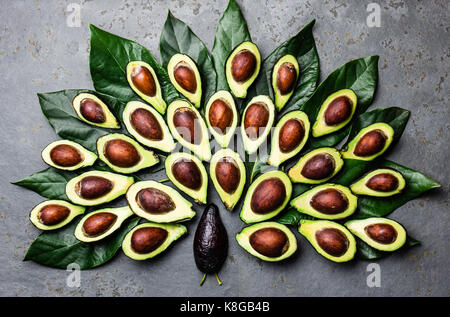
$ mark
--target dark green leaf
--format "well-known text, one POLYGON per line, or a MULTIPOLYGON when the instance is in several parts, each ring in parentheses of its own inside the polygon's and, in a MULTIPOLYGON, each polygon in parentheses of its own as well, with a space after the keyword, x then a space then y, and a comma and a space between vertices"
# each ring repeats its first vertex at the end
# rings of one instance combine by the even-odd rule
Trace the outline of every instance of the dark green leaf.
POLYGON ((163 65, 165 69, 171 57, 175 54, 179 53, 187 55, 197 64, 202 78, 202 105, 205 105, 207 101, 214 93, 216 89, 216 73, 207 49, 203 42, 198 38, 186 24, 172 15, 170 11, 169 12, 163 28, 160 39, 160 52, 163 65))
POLYGON ((42 232, 31 245, 25 256, 24 261, 30 260, 43 265, 56 268, 66 269, 69 264, 75 263, 79 265, 81 269, 90 269, 101 265, 111 260, 120 247, 124 237, 139 221, 139 217, 134 217, 129 219, 112 235, 105 239, 95 243, 85 243, 77 240, 73 234, 78 221, 73 222, 68 226, 59 230, 53 231, 42 232))
MULTIPOLYGON (((360 239, 355 237, 357 244, 357 257, 364 260, 375 260, 383 258, 393 253, 390 252, 386 252, 380 251, 371 247, 363 241, 360 239)), ((404 246, 399 250, 405 250, 417 245, 420 245, 420 241, 414 239, 408 236, 404 246)))
POLYGON ((279 216, 274 219, 274 221, 284 224, 289 225, 298 226, 300 221, 304 219, 309 220, 314 220, 315 218, 311 216, 298 212, 296 209, 291 207, 292 208, 289 208, 279 216))
POLYGON ((253 161, 253 157, 249 156, 246 153, 246 161, 247 169, 249 173, 249 183, 251 184, 256 176, 270 168, 270 166, 265 162, 267 161, 260 160, 258 155, 256 156, 254 160, 253 161))

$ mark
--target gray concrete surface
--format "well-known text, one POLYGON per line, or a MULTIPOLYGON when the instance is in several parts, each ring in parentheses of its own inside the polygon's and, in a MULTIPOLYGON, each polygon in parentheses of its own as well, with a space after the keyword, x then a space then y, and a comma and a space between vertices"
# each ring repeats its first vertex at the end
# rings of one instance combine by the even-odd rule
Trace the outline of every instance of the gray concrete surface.
MULTIPOLYGON (((159 35, 169 7, 178 18, 186 21, 211 49, 217 23, 228 1, 132 1, 81 1, 81 28, 70 28, 66 25, 67 5, 78 0, 60 1, 18 1, 0 0, 0 79, 1 131, 0 172, 0 295, 17 296, 253 296, 347 296, 352 295, 375 296, 450 296, 450 223, 448 194, 449 190, 449 95, 448 78, 449 66, 449 2, 444 0, 428 1, 373 1, 381 4, 381 28, 369 28, 366 24, 366 1, 250 1, 238 0, 246 18, 253 38, 265 56, 275 47, 313 18, 317 19, 314 32, 320 57, 322 79, 335 68, 351 59, 374 54, 380 54, 380 81, 373 107, 401 106, 413 112, 403 137, 391 157, 398 162, 421 171, 442 183, 442 189, 410 202, 395 212, 391 217, 404 224, 411 234, 422 241, 423 245, 380 261, 381 271, 381 288, 369 288, 366 284, 368 262, 361 261, 346 265, 334 264, 317 255, 303 237, 298 236, 300 252, 289 262, 275 264, 265 263, 249 255, 234 242, 233 236, 243 225, 236 212, 231 214, 222 209, 222 215, 230 237, 229 257, 220 275, 225 285, 218 287, 213 277, 208 278, 204 286, 199 288, 201 274, 195 267, 192 252, 193 231, 199 218, 188 224, 190 234, 157 260, 138 264, 121 254, 108 264, 94 270, 81 272, 81 288, 66 287, 67 272, 48 268, 22 260, 27 248, 39 232, 29 222, 27 217, 30 209, 43 199, 34 193, 8 184, 46 167, 40 158, 40 150, 57 137, 41 113, 36 93, 71 88, 92 88, 88 65, 89 43, 89 23, 142 43, 158 58, 159 35)), ((217 193, 210 189, 210 200, 218 201, 217 193)))

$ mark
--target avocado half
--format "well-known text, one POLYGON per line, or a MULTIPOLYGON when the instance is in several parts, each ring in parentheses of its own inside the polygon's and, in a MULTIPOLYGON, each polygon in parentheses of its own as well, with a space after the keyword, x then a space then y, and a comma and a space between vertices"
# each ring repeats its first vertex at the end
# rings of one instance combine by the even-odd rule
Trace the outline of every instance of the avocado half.
POLYGON ((328 96, 322 104, 312 129, 312 133, 314 137, 318 137, 338 131, 347 125, 351 120, 355 112, 357 105, 357 95, 350 89, 342 89, 328 96))
POLYGON ((166 250, 171 244, 185 234, 187 231, 186 227, 180 224, 161 224, 149 222, 138 225, 132 229, 125 237, 122 243, 122 249, 125 254, 132 259, 137 260, 144 260, 152 258, 166 250))
POLYGON ((327 181, 337 174, 342 168, 344 163, 339 152, 335 149, 330 147, 324 147, 313 150, 307 153, 299 159, 299 161, 289 170, 288 175, 293 183, 319 184, 327 181))
POLYGON ((164 152, 172 152, 175 148, 175 143, 164 119, 155 109, 142 102, 136 101, 128 102, 123 112, 123 120, 127 130, 138 142, 146 146, 160 150, 164 152))
POLYGON ((393 141, 394 131, 391 126, 385 123, 375 123, 360 130, 353 140, 347 145, 345 149, 341 151, 342 157, 345 159, 354 159, 367 161, 371 161, 385 152, 393 141))
POLYGON ((236 239, 239 245, 251 254, 260 259, 270 262, 275 262, 283 260, 293 255, 297 249, 297 240, 295 236, 287 226, 276 222, 262 222, 244 228, 236 235, 236 239))
POLYGON ((356 252, 356 241, 352 234, 343 226, 332 221, 322 220, 315 221, 311 220, 300 220, 299 233, 306 237, 317 252, 329 260, 336 262, 346 262, 352 260, 356 252))
POLYGON ((62 200, 47 200, 37 205, 31 210, 29 218, 33 225, 42 230, 54 230, 62 227, 69 223, 77 216, 85 212, 85 207, 74 205, 66 201, 62 200))
POLYGON ((291 206, 295 208, 300 212, 320 219, 326 219, 333 220, 346 218, 354 213, 357 207, 357 197, 351 193, 351 192, 347 187, 336 184, 326 184, 317 186, 305 192, 291 201, 291 206))
POLYGON ((165 168, 166 174, 173 184, 182 191, 191 197, 197 202, 201 204, 206 204, 208 178, 206 170, 201 161, 192 154, 180 152, 178 153, 174 153, 168 156, 165 161, 165 168))
POLYGON ((58 169, 70 171, 89 166, 93 165, 97 159, 97 155, 75 142, 67 140, 59 140, 51 143, 45 147, 41 153, 41 156, 44 162, 49 165, 58 169))
POLYGON ((275 108, 271 99, 265 95, 260 95, 252 98, 246 107, 243 113, 241 125, 241 133, 245 150, 248 154, 252 154, 256 152, 261 144, 265 141, 273 125, 275 114, 275 108), (251 129, 258 129, 256 137, 252 134, 249 136, 248 132, 253 133, 251 129), (246 121, 248 124, 247 130, 251 130, 246 132, 246 121), (261 130, 263 130, 261 134, 261 130))
POLYGON ((209 161, 211 158, 211 151, 208 130, 205 123, 197 109, 190 103, 187 100, 179 99, 174 101, 169 105, 167 113, 167 119, 169 128, 173 136, 180 144, 194 153, 203 161, 209 161), (188 129, 190 133, 192 131, 195 137, 199 132, 201 138, 199 143, 191 142, 183 137, 184 130, 188 129), (186 126, 179 125, 179 131, 175 121, 175 115, 180 115, 180 124, 185 124, 186 126))
POLYGON ((372 171, 363 176, 361 179, 351 185, 350 188, 352 192, 359 195, 363 195, 379 197, 386 197, 394 195, 400 193, 404 189, 406 185, 406 181, 401 173, 393 169, 384 168, 380 168, 372 171))
POLYGON ((127 189, 134 183, 134 178, 108 172, 100 171, 90 171, 73 178, 66 184, 66 194, 70 201, 76 204, 84 206, 92 206, 102 204, 113 200, 126 193, 127 189))
POLYGON ((123 222, 133 214, 132 210, 127 206, 123 207, 101 209, 87 214, 81 219, 76 228, 74 234, 78 240, 89 243, 101 240, 107 237, 119 229, 123 222))
POLYGON ((399 249, 405 244, 407 235, 403 226, 397 222, 387 218, 376 217, 359 220, 352 220, 345 223, 345 226, 356 236, 372 247, 378 250, 391 252, 399 249))
POLYGON ((245 98, 247 94, 248 89, 256 79, 260 71, 261 59, 260 53, 258 47, 253 43, 249 41, 244 41, 234 48, 228 57, 225 66, 225 73, 228 85, 233 95, 239 98, 245 98))
POLYGON ((127 64, 126 70, 126 74, 127 80, 130 86, 135 93, 145 101, 152 105, 159 113, 164 114, 166 109, 166 104, 163 98, 160 84, 156 73, 152 67, 148 63, 141 61, 132 61, 127 64))
POLYGON ((264 221, 272 218, 279 214, 286 206, 292 194, 292 185, 287 175, 281 171, 270 171, 259 176, 250 186, 247 191, 240 215, 241 220, 246 223, 252 223, 264 221))
POLYGON ((308 117, 304 112, 297 110, 299 111, 292 111, 281 118, 275 127, 274 133, 272 139, 270 156, 267 163, 273 166, 279 166, 280 164, 298 154, 307 142, 309 136, 310 124, 308 117))
POLYGON ((80 119, 88 124, 104 128, 116 129, 121 128, 117 120, 108 107, 103 101, 94 94, 86 93, 79 93, 72 101, 72 105, 76 113, 80 119))
POLYGON ((297 60, 292 54, 286 54, 288 55, 281 56, 275 64, 272 70, 272 87, 274 95, 275 105, 277 110, 280 111, 290 99, 292 95, 295 90, 297 82, 299 75, 299 65, 297 60))
POLYGON ((163 223, 178 222, 188 220, 194 217, 196 213, 192 209, 192 204, 181 196, 176 190, 170 187, 154 181, 140 181, 130 186, 126 194, 126 198, 131 209, 136 215, 152 222, 163 223))
POLYGON ((240 198, 246 183, 246 171, 245 166, 238 153, 235 152, 230 149, 221 149, 214 154, 210 163, 210 176, 216 190, 225 206, 228 210, 232 210, 240 198))
POLYGON ((167 67, 167 71, 169 75, 170 80, 176 89, 183 95, 197 108, 201 107, 202 85, 200 73, 196 64, 188 55, 177 53, 172 56, 168 63, 167 67))
POLYGON ((206 123, 210 132, 221 147, 224 148, 228 147, 237 126, 239 117, 234 100, 230 92, 224 90, 220 90, 211 96, 206 106, 205 113, 206 123))
POLYGON ((155 165, 159 162, 159 158, 154 152, 145 149, 139 144, 131 138, 123 134, 115 133, 114 134, 110 134, 100 137, 97 141, 97 150, 100 160, 107 164, 113 171, 125 174, 128 174, 136 172, 144 168, 147 168, 155 165))

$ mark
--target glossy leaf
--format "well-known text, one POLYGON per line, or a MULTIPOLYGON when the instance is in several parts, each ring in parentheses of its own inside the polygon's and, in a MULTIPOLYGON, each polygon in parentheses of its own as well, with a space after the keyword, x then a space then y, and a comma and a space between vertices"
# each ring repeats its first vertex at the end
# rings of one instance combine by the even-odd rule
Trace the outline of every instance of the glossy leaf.
POLYGON ((313 217, 299 212, 294 208, 290 207, 273 221, 288 225, 297 226, 299 225, 300 220, 312 220, 317 219, 313 217))

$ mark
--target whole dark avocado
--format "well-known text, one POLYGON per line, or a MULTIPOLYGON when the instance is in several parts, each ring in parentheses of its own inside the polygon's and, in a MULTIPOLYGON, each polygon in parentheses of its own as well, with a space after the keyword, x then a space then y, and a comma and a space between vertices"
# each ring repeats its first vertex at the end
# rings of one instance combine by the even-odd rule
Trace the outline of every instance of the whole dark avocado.
POLYGON ((206 274, 214 273, 220 286, 222 283, 218 277, 217 273, 225 261, 228 253, 228 236, 225 228, 221 220, 218 207, 214 204, 209 204, 205 209, 199 223, 195 233, 193 248, 195 261, 199 270, 205 273, 200 284, 201 286, 206 278, 206 274))

